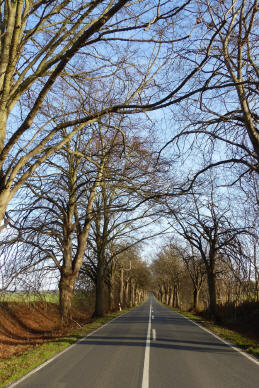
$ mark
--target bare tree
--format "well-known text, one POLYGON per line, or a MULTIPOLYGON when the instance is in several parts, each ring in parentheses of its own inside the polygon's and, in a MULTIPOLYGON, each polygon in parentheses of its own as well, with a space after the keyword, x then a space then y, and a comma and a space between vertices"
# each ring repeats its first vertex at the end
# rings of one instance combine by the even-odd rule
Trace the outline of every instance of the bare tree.
POLYGON ((77 277, 82 264, 90 228, 94 216, 93 209, 94 201, 98 193, 98 188, 103 180, 104 170, 113 148, 117 141, 117 135, 111 136, 106 133, 101 124, 92 124, 92 132, 86 136, 82 131, 68 143, 39 170, 39 174, 35 175, 27 185, 27 201, 10 212, 16 222, 10 222, 11 227, 17 230, 17 240, 27 246, 30 256, 46 262, 46 266, 50 261, 60 273, 59 285, 60 295, 60 311, 63 318, 68 318, 70 313, 72 298, 77 277))
MULTIPOLYGON (((130 134, 122 131, 124 125, 122 117, 116 121, 111 116, 108 122, 100 121, 92 124, 87 133, 80 131, 54 155, 45 162, 34 176, 29 179, 26 192, 27 199, 10 212, 10 225, 18 232, 14 243, 27 246, 27 260, 33 266, 33 259, 37 264, 36 258, 50 268, 50 261, 54 269, 59 272, 60 310, 62 318, 69 318, 74 287, 83 261, 88 242, 92 248, 92 257, 88 259, 92 262, 97 258, 96 267, 92 266, 88 274, 96 284, 96 315, 104 315, 104 304, 105 282, 108 283, 107 271, 110 272, 113 259, 125 249, 111 251, 111 247, 116 240, 128 239, 131 234, 132 246, 147 237, 140 232, 153 222, 155 215, 150 205, 142 198, 157 184, 156 173, 160 168, 150 150, 146 150, 146 143, 135 136, 130 140, 130 134), (132 236, 138 232, 137 238, 132 236), (89 237, 92 224, 92 233, 89 237)), ((66 130, 62 135, 66 138, 66 130)), ((5 243, 11 244, 11 240, 5 243)))
MULTIPOLYGON (((171 20, 177 20, 177 14, 183 12, 189 1, 181 3, 175 8, 166 3, 119 0, 106 3, 102 1, 87 2, 66 0, 47 2, 43 0, 28 0, 11 1, 1 1, 1 42, 0 53, 1 57, 0 78, 0 170, 1 174, 0 199, 0 219, 3 220, 8 203, 25 182, 46 159, 69 141, 75 133, 110 112, 125 112, 124 106, 129 106, 128 113, 133 110, 142 111, 145 104, 149 104, 151 97, 149 91, 140 96, 167 60, 165 53, 161 48, 164 42, 166 47, 175 41, 181 44, 182 40, 188 38, 188 33, 184 36, 176 28, 173 39, 164 39, 172 27, 171 20), (78 107, 69 108, 66 116, 59 117, 58 105, 65 104, 68 109, 67 100, 73 98, 75 91, 81 94, 81 101, 88 100, 87 107, 78 117, 78 107), (66 102, 59 95, 61 79, 65 79, 68 90, 66 102), (97 109, 89 108, 90 89, 95 102, 102 102, 97 109), (49 103, 56 107, 57 114, 53 118, 53 111, 47 116, 49 103), (148 53, 144 57, 140 42, 148 48, 148 53), (59 132, 66 129, 67 137, 58 137, 59 132), (138 60, 136 53, 141 51, 142 55, 138 60), (117 93, 118 89, 124 90, 123 95, 117 93), (130 108, 130 102, 137 104, 130 108), (112 96, 110 90, 115 90, 112 96), (109 90, 108 94, 103 92, 109 90)), ((164 102, 157 97, 157 107, 164 102)), ((155 95, 158 89, 153 82, 155 95)))
MULTIPOLYGON (((106 3, 102 1, 86 2, 69 0, 46 2, 42 0, 27 1, 7 1, 1 1, 1 64, 0 75, 1 79, 0 112, 2 119, 1 123, 0 154, 0 219, 2 223, 8 205, 13 197, 40 165, 61 148, 81 129, 87 130, 89 125, 107 114, 130 114, 150 111, 177 104, 189 97, 210 89, 206 78, 197 83, 197 76, 209 60, 213 43, 225 24, 225 19, 219 22, 216 29, 209 30, 206 42, 198 57, 193 49, 193 43, 197 48, 202 40, 197 32, 199 27, 193 15, 193 7, 190 0, 183 1, 174 6, 171 2, 115 0, 106 3), (59 115, 59 106, 63 106, 67 113, 59 115), (70 104, 78 94, 80 103, 70 104), (60 136, 61 130, 66 130, 67 137, 60 136), (67 93, 65 100, 61 91, 65 89, 67 93)), ((223 89, 234 82, 220 85, 223 89)))
POLYGON ((190 247, 190 251, 188 251, 188 246, 184 249, 176 245, 174 249, 176 253, 183 261, 185 265, 191 279, 193 287, 193 307, 192 307, 195 312, 199 311, 199 297, 200 293, 203 283, 206 271, 205 272, 204 264, 198 252, 194 250, 194 246, 192 244, 190 247))
MULTIPOLYGON (((243 180, 247 174, 247 180, 251 179, 251 174, 259 174, 259 144, 258 121, 258 78, 259 74, 257 63, 258 52, 257 48, 258 36, 258 0, 241 0, 227 1, 207 0, 198 2, 197 21, 199 28, 199 33, 204 35, 202 47, 194 46, 197 56, 206 48, 206 42, 213 30, 218 32, 212 44, 207 63, 201 70, 196 81, 207 86, 183 103, 179 111, 177 131, 163 149, 172 144, 177 145, 176 154, 181 148, 181 153, 186 158, 190 159, 190 152, 196 155, 196 163, 191 169, 189 164, 188 184, 183 185, 187 191, 199 176, 209 169, 221 167, 222 181, 228 184, 243 180), (232 177, 228 172, 231 168, 232 177), (222 29, 218 28, 223 24, 222 29)), ((175 112, 173 113, 176 120, 175 112)))
MULTIPOLYGON (((95 215, 93 220, 88 242, 88 249, 86 253, 86 260, 82 269, 84 273, 92 278, 96 285, 96 299, 95 316, 103 316, 105 312, 106 297, 107 291, 105 284, 107 285, 112 293, 112 284, 113 270, 116 266, 117 257, 121 256, 126 251, 145 240, 153 237, 158 233, 151 233, 148 229, 162 216, 154 210, 152 204, 145 200, 159 180, 158 174, 161 166, 157 164, 150 148, 146 149, 147 145, 146 141, 142 141, 134 136, 131 140, 127 139, 126 144, 124 161, 120 154, 113 153, 105 170, 104 178, 100 185, 100 189, 94 203, 94 211, 95 215)), ((121 297, 121 306, 124 305, 123 295, 121 297)), ((121 268, 121 276, 123 276, 123 268, 121 268)))
POLYGON ((151 275, 149 267, 145 261, 141 260, 140 255, 140 247, 135 245, 136 246, 130 246, 118 255, 116 259, 118 264, 118 277, 120 286, 119 289, 120 292, 119 295, 120 306, 132 307, 139 303, 143 302, 151 288, 151 275), (121 276, 123 273, 123 277, 121 276))
POLYGON ((180 307, 180 293, 181 283, 183 276, 183 268, 182 261, 178 253, 173 245, 169 243, 161 249, 151 266, 151 270, 153 274, 155 287, 158 288, 158 296, 161 302, 173 307, 178 308, 180 307))
POLYGON ((216 203, 214 190, 212 189, 209 198, 205 196, 199 195, 192 193, 189 205, 185 200, 185 205, 182 210, 172 211, 172 214, 176 221, 176 225, 173 226, 175 231, 187 241, 192 246, 198 251, 204 264, 206 271, 209 295, 209 307, 210 313, 213 318, 217 318, 216 277, 217 279, 217 263, 220 259, 220 254, 224 252, 227 248, 233 249, 240 246, 238 238, 243 233, 248 233, 248 229, 234 224, 230 221, 230 215, 228 205, 216 203))

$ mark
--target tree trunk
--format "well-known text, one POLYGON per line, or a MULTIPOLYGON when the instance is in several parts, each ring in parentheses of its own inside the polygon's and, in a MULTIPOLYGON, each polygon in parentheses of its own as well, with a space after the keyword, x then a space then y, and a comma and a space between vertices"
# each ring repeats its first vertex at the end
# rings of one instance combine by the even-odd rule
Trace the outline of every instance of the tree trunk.
POLYGON ((105 287, 104 270, 105 264, 104 259, 103 257, 99 257, 97 269, 96 284, 96 294, 95 307, 95 311, 93 315, 96 317, 103 317, 105 313, 105 287))
POLYGON ((175 307, 178 308, 180 307, 180 297, 179 290, 179 286, 180 285, 176 284, 175 289, 175 307))
POLYGON ((161 292, 162 296, 161 294, 161 300, 162 304, 165 304, 165 289, 164 285, 161 285, 161 292))
POLYGON ((259 284, 258 279, 256 279, 255 284, 255 301, 258 302, 259 302, 259 284))
POLYGON ((110 283, 109 290, 109 310, 112 311, 114 310, 114 290, 112 285, 110 283))
POLYGON ((176 296, 177 298, 176 291, 176 285, 174 285, 173 288, 173 298, 172 307, 176 307, 176 296))
POLYGON ((139 303, 139 292, 138 288, 136 288, 135 297, 135 302, 137 306, 139 303))
POLYGON ((173 307, 173 291, 172 287, 170 287, 169 292, 169 306, 173 307))
POLYGON ((193 309, 195 312, 199 311, 199 295, 200 291, 196 286, 193 291, 193 309))
POLYGON ((128 308, 129 304, 129 280, 127 280, 126 282, 125 291, 125 295, 124 302, 128 308))
POLYGON ((133 279, 131 281, 131 304, 130 304, 132 308, 135 304, 135 283, 133 279))
POLYGON ((114 286, 115 284, 115 264, 113 261, 110 266, 110 271, 108 284, 109 296, 109 309, 110 311, 114 311, 115 305, 114 286))
POLYGON ((211 271, 209 272, 208 272, 207 276, 209 295, 209 309, 210 317, 213 319, 217 319, 217 312, 216 293, 216 276, 214 272, 215 271, 211 271))
POLYGON ((6 189, 2 186, 4 186, 4 176, 1 170, 0 171, 0 226, 1 224, 0 230, 4 228, 4 222, 3 222, 8 204, 10 201, 12 196, 11 195, 9 189, 6 189))
POLYGON ((177 289, 176 305, 176 309, 177 307, 179 310, 180 306, 180 296, 179 289, 177 289))
POLYGON ((160 286, 159 288, 159 299, 162 304, 162 290, 160 286))
POLYGON ((257 264, 257 260, 256 243, 254 243, 254 253, 253 258, 254 260, 253 265, 254 263, 255 279, 255 301, 258 302, 259 302, 259 274, 257 264))
MULTIPOLYGON (((124 272, 123 268, 121 268, 120 275, 120 306, 123 307, 124 307, 124 272)), ((126 302, 127 304, 127 301, 126 302)))
POLYGON ((59 308, 61 319, 65 321, 70 319, 71 317, 72 298, 73 298, 75 282, 77 277, 75 274, 65 275, 66 274, 61 274, 61 278, 59 284, 59 308))
POLYGON ((165 302, 167 306, 169 303, 169 287, 167 286, 165 286, 165 302))
POLYGON ((142 289, 140 292, 140 302, 141 304, 144 300, 144 293, 142 289))

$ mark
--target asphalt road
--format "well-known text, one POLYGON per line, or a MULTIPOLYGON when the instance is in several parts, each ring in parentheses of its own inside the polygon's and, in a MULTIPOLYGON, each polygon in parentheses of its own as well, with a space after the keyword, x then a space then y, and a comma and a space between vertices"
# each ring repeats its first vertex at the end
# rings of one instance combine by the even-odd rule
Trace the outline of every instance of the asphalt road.
POLYGON ((141 306, 112 321, 108 324, 66 351, 42 368, 10 387, 27 388, 167 388, 259 388, 259 363, 254 362, 244 356, 182 316, 162 306, 152 297, 141 306))

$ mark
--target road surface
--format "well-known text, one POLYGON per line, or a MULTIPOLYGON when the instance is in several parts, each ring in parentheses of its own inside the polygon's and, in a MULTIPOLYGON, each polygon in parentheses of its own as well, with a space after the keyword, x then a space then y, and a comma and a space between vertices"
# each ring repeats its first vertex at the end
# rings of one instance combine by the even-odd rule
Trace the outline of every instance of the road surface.
POLYGON ((20 388, 163 388, 259 388, 259 363, 254 362, 182 316, 156 302, 151 295, 144 304, 114 320, 66 351, 36 372, 10 386, 20 388))

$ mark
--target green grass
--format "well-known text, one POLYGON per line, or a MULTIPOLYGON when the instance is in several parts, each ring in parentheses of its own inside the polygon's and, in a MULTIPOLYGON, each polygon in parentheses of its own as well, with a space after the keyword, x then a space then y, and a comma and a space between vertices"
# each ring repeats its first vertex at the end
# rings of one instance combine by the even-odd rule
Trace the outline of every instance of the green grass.
POLYGON ((0 297, 0 302, 21 302, 30 303, 38 301, 41 301, 54 303, 58 303, 59 295, 60 294, 52 292, 54 293, 48 292, 50 293, 11 293, 1 294, 0 297))
POLYGON ((251 354, 257 358, 259 358, 259 343, 252 339, 248 338, 233 330, 224 327, 214 323, 215 322, 208 321, 197 315, 187 312, 183 312, 177 309, 173 309, 179 313, 205 327, 211 331, 229 342, 233 345, 251 354))
POLYGON ((18 356, 13 357, 7 360, 0 360, 0 388, 4 387, 19 378, 23 376, 56 354, 69 346, 79 339, 85 336, 116 317, 130 310, 122 310, 122 311, 110 314, 102 318, 99 318, 92 322, 80 328, 73 330, 63 337, 44 344, 38 345, 32 348, 18 356))

